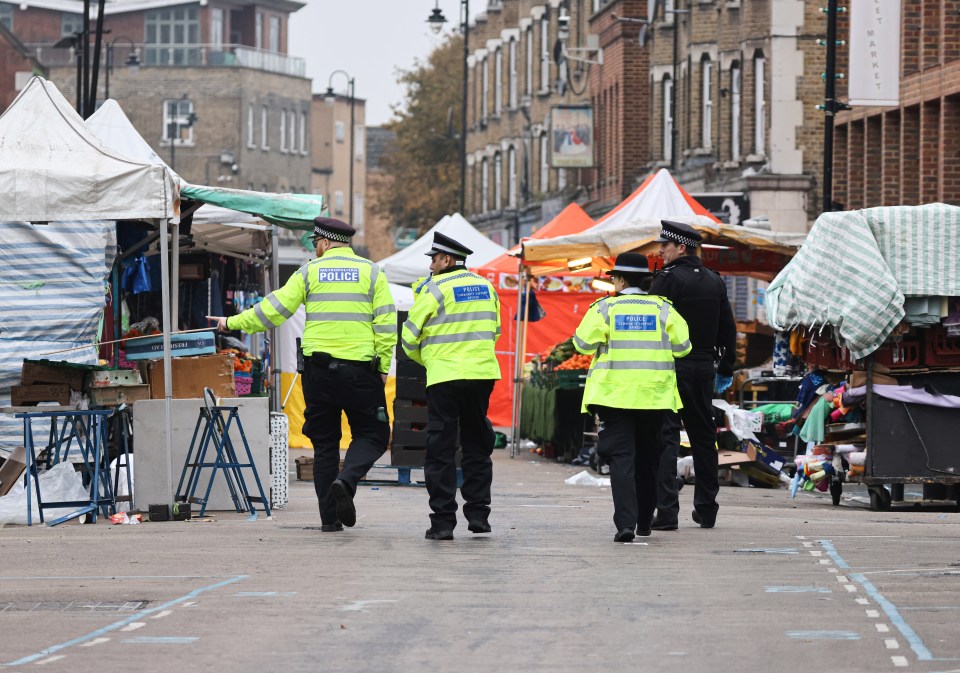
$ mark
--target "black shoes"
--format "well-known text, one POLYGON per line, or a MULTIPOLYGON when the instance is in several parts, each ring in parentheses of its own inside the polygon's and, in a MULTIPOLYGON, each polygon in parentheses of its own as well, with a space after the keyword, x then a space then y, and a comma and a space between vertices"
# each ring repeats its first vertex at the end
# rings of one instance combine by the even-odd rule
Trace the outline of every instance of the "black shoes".
POLYGON ((343 530, 343 525, 339 522, 332 524, 321 524, 321 532, 338 532, 343 530))
POLYGON ((662 519, 659 517, 655 517, 651 526, 652 530, 665 531, 673 531, 678 530, 678 524, 677 520, 670 520, 662 519))
POLYGON ((448 529, 446 530, 439 530, 432 527, 425 532, 425 539, 430 540, 453 540, 454 538, 453 531, 448 529))
POLYGON ((486 533, 490 533, 492 529, 489 523, 485 521, 472 520, 468 522, 468 530, 473 533, 478 534, 486 533))
POLYGON ((637 537, 646 537, 650 536, 652 532, 651 529, 640 529, 638 528, 636 532, 637 537))
POLYGON ((356 511, 353 500, 353 496, 348 485, 340 479, 336 479, 331 486, 331 492, 336 502, 337 514, 339 520, 345 527, 353 527, 356 522, 356 511))
POLYGON ((702 528, 713 528, 715 525, 715 519, 706 519, 702 517, 698 511, 694 510, 692 513, 692 520, 696 523, 702 528))
MULTIPOLYGON (((633 530, 629 529, 622 529, 615 535, 614 540, 616 542, 624 542, 622 543, 631 542, 635 538, 635 534, 633 530)), ((649 536, 649 531, 647 533, 649 536)))

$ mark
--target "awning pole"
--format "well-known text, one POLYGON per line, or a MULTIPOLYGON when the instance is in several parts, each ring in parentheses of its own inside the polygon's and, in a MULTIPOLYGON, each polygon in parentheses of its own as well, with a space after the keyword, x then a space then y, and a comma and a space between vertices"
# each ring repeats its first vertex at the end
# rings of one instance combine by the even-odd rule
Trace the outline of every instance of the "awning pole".
POLYGON ((522 383, 525 357, 530 305, 529 284, 530 278, 521 260, 518 263, 520 293, 517 297, 523 301, 523 313, 519 318, 515 349, 513 399, 513 417, 511 457, 515 457, 520 437, 520 430, 519 426, 522 409, 522 383))
POLYGON ((172 329, 176 330, 179 329, 179 296, 180 240, 179 234, 180 230, 179 219, 171 224, 171 272, 169 278, 171 296, 170 297, 171 307, 170 311, 172 318, 171 325, 163 330, 166 332, 172 329))
MULTIPOLYGON (((281 354, 282 350, 280 342, 280 329, 272 329, 271 334, 271 340, 273 377, 274 383, 271 392, 271 402, 273 411, 282 411, 282 405, 280 401, 281 375, 281 354)), ((279 255, 279 229, 278 225, 272 225, 270 258, 271 268, 271 291, 276 291, 280 286, 279 255)))
POLYGON ((171 347, 170 264, 168 246, 168 223, 164 220, 157 220, 161 261, 162 329, 164 377, 164 392, 165 438, 164 445, 166 453, 167 481, 167 489, 168 499, 172 502, 174 497, 173 488, 172 434, 173 430, 172 415, 172 368, 171 347))

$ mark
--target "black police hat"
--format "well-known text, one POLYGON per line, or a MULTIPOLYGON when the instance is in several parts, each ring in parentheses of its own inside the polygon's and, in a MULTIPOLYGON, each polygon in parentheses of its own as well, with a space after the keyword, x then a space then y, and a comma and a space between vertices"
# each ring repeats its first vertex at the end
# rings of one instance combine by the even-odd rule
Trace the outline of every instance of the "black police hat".
POLYGON ((608 272, 607 276, 613 276, 627 274, 633 274, 642 275, 651 274, 647 257, 640 253, 627 252, 619 254, 616 258, 614 267, 608 272))
POLYGON ((447 254, 460 259, 464 259, 474 252, 462 244, 447 236, 439 232, 435 232, 431 249, 425 254, 431 257, 438 254, 447 254))
POLYGON ((356 230, 348 224, 336 218, 318 217, 314 219, 314 225, 313 236, 318 237, 325 238, 331 241, 342 243, 349 243, 356 230))
POLYGON ((661 220, 661 232, 657 242, 672 242, 678 244, 682 244, 692 247, 697 247, 702 240, 702 235, 690 225, 684 223, 666 220, 661 220))

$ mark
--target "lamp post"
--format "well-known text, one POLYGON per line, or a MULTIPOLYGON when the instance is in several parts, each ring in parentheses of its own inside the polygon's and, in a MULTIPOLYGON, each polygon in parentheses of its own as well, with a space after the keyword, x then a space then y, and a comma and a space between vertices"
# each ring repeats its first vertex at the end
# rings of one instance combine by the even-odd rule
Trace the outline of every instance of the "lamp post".
POLYGON ((129 43, 131 50, 126 60, 125 64, 128 69, 133 72, 137 71, 141 63, 138 55, 136 46, 131 39, 125 36, 118 36, 108 44, 106 52, 105 85, 105 99, 110 99, 110 77, 113 67, 113 48, 115 43, 122 40, 129 43))
POLYGON ((354 165, 356 160, 355 153, 355 79, 348 73, 342 70, 335 70, 328 79, 328 86, 324 95, 325 104, 329 106, 334 104, 336 97, 332 87, 332 80, 335 75, 341 74, 347 78, 349 103, 350 107, 350 132, 349 185, 349 224, 354 227, 354 165))
MULTIPOLYGON (((459 209, 462 214, 465 210, 466 154, 467 130, 468 65, 469 49, 469 0, 460 0, 460 28, 463 38, 463 71, 460 152, 460 194, 459 209)), ((439 34, 447 20, 437 4, 426 21, 435 34, 439 34)))
POLYGON ((170 136, 171 142, 171 158, 170 169, 176 171, 175 160, 175 153, 176 143, 180 137, 181 128, 191 128, 198 120, 197 115, 192 111, 188 114, 185 122, 181 122, 180 110, 179 107, 181 103, 187 101, 187 94, 183 94, 180 100, 167 102, 174 107, 172 121, 168 126, 168 131, 172 128, 173 132, 170 136))

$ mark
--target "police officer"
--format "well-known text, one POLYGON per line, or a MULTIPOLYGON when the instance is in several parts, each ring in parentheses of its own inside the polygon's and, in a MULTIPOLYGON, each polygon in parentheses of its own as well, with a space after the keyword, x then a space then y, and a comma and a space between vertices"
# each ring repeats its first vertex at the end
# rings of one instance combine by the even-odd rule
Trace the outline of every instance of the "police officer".
POLYGON ((292 316, 301 304, 306 308, 306 320, 302 342, 304 362, 303 389, 306 406, 303 432, 314 446, 314 484, 318 500, 323 532, 335 532, 356 525, 356 512, 353 499, 359 481, 386 450, 389 437, 384 386, 396 340, 396 311, 385 275, 376 264, 356 254, 349 245, 355 229, 342 221, 318 216, 314 221, 314 239, 318 257, 300 268, 281 289, 271 293, 252 308, 230 318, 213 317, 221 330, 241 330, 251 334, 276 327, 292 316), (340 471, 341 415, 345 410, 353 438, 340 471))
POLYGON ((721 380, 728 386, 732 376, 735 359, 736 327, 722 277, 704 266, 697 253, 702 236, 688 224, 661 220, 660 253, 666 263, 651 285, 651 293, 668 298, 689 326, 692 349, 691 354, 677 364, 677 380, 683 408, 679 414, 669 414, 665 420, 663 437, 664 449, 660 464, 657 516, 652 527, 658 530, 674 530, 678 529, 679 507, 676 463, 679 449, 681 417, 691 444, 696 480, 692 520, 703 528, 713 528, 719 508, 716 499, 719 490, 715 424, 712 403, 713 391, 721 380))
POLYGON ((442 233, 435 233, 431 250, 430 277, 415 288, 415 300, 401 333, 401 344, 410 358, 426 366, 428 410, 427 441, 424 470, 431 511, 431 525, 424 536, 428 540, 452 540, 456 522, 456 472, 455 457, 458 432, 462 451, 463 483, 460 490, 464 501, 463 512, 472 533, 487 533, 492 530, 488 520, 490 512, 494 432, 486 416, 493 387, 501 375, 494 347, 500 333, 499 297, 489 281, 465 269, 465 259, 473 251, 442 233))
POLYGON ((617 293, 615 297, 601 299, 592 304, 576 331, 573 341, 576 349, 583 354, 596 354, 588 373, 582 411, 597 414, 600 420, 597 454, 609 463, 614 506, 615 542, 630 542, 636 535, 649 536, 656 503, 657 473, 661 450, 660 434, 665 413, 679 409, 674 361, 690 352, 687 324, 669 302, 660 297, 645 294, 639 286, 650 273, 647 258, 640 253, 623 253, 617 257, 611 273, 617 293))

